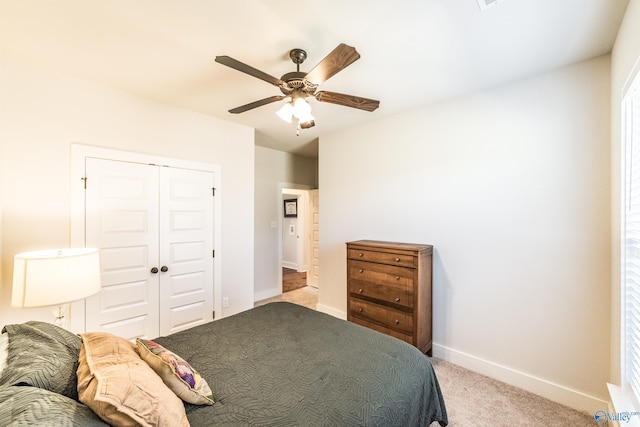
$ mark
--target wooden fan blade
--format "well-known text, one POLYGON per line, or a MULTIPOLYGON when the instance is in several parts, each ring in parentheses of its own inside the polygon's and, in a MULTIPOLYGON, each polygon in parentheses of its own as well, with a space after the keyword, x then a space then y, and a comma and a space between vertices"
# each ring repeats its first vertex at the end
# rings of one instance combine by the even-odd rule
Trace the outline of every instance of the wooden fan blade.
POLYGON ((314 84, 319 85, 360 58, 359 54, 354 47, 341 43, 310 71, 306 76, 306 80, 314 84))
POLYGON ((320 91, 315 94, 315 97, 318 101, 331 103, 363 110, 371 112, 378 108, 380 102, 377 100, 369 99, 361 97, 344 94, 334 92, 320 91))
POLYGON ((274 96, 270 97, 260 100, 229 110, 229 113, 236 114, 244 112, 261 106, 281 100, 285 98, 285 94, 280 96, 274 96))
POLYGON ((255 68, 236 60, 228 56, 216 56, 215 61, 222 64, 257 78, 272 84, 275 86, 279 86, 285 83, 280 79, 263 72, 255 68))

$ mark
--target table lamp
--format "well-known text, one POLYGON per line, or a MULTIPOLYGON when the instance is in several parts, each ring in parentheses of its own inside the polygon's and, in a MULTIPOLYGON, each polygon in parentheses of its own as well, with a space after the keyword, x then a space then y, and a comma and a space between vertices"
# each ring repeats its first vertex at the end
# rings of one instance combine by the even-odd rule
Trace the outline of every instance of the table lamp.
POLYGON ((92 295, 100 291, 101 287, 100 274, 100 261, 98 249, 90 248, 67 248, 18 253, 14 258, 13 284, 11 306, 21 308, 54 306, 54 323, 59 326, 66 327, 66 315, 69 308, 69 303, 92 295))

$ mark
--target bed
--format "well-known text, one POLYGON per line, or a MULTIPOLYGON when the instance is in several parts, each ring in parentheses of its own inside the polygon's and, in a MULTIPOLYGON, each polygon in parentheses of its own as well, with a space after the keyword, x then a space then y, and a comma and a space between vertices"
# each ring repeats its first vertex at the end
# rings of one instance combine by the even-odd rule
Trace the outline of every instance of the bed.
POLYGON ((436 422, 443 426, 448 423, 444 400, 435 374, 428 358, 417 349, 399 340, 374 331, 292 303, 278 301, 164 337, 132 343, 100 333, 83 334, 79 337, 52 325, 35 322, 4 327, 8 337, 8 355, 0 377, 0 425, 32 425, 58 417, 69 425, 104 425, 104 419, 95 415, 103 410, 85 397, 92 384, 105 394, 127 382, 123 395, 134 392, 143 382, 161 380, 147 386, 153 392, 162 388, 162 380, 176 394, 155 396, 153 404, 135 403, 111 402, 117 413, 129 411, 135 423, 113 422, 109 424, 133 425, 144 424, 150 418, 149 425, 234 426, 428 426, 436 422), (167 362, 161 367, 174 371, 162 374, 147 357, 157 357, 154 351, 177 358, 197 380, 188 379, 177 385, 185 389, 174 390, 164 374, 176 376, 176 368, 167 362), (125 359, 126 378, 112 371, 114 354, 125 359), (157 413, 173 407, 187 418, 158 418, 157 413), (93 348, 93 340, 107 357, 100 363, 93 348), (154 370, 137 373, 137 367, 154 370), (139 353, 125 357, 132 348, 139 353), (142 422, 135 417, 149 415, 142 422), (106 365, 105 372, 95 365, 106 365), (25 352, 32 354, 25 362, 25 352), (136 409, 125 406, 144 405, 136 409))

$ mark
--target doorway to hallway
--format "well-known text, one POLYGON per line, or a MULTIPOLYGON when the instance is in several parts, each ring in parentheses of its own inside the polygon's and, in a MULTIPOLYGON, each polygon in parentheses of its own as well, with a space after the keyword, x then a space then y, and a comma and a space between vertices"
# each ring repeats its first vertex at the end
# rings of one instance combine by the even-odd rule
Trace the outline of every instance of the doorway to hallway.
POLYGON ((318 255, 318 233, 319 225, 318 202, 318 190, 305 188, 291 188, 295 186, 283 185, 281 189, 281 197, 279 202, 282 210, 280 226, 280 270, 282 293, 288 292, 310 286, 317 290, 319 266, 318 255))

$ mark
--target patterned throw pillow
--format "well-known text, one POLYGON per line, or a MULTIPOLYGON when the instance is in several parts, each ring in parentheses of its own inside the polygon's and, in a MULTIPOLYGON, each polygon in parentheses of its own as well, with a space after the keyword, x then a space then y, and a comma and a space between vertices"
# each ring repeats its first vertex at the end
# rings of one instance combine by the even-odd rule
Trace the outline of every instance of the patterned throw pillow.
POLYGON ((167 386, 179 397, 186 402, 198 405, 210 405, 214 404, 212 392, 208 384, 194 368, 187 362, 179 356, 153 341, 137 338, 136 343, 137 349, 142 359, 146 361, 149 365, 162 379, 167 386))

